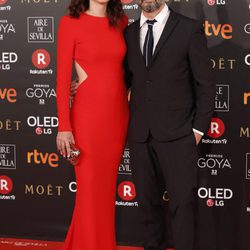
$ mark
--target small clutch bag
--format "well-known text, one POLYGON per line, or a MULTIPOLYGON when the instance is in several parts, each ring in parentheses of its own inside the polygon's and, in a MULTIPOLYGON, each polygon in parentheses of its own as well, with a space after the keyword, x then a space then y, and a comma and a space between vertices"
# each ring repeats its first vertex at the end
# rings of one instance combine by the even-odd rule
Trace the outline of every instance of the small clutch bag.
POLYGON ((79 161, 80 155, 80 151, 74 144, 70 144, 70 153, 69 157, 66 157, 67 161, 71 164, 73 165, 77 165, 79 161))

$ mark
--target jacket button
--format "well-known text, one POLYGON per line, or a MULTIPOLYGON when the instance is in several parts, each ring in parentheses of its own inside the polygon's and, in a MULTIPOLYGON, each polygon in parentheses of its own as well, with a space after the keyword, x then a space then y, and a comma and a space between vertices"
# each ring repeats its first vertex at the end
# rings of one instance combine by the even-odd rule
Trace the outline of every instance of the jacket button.
POLYGON ((147 80, 146 83, 149 84, 153 81, 150 80, 147 80))

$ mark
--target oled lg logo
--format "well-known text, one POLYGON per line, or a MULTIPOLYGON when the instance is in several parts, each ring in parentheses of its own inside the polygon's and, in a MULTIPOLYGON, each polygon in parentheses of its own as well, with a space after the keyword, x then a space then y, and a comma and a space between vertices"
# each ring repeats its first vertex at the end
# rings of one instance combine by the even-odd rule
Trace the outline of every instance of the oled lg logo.
POLYGON ((217 206, 215 207, 221 207, 225 205, 225 201, 228 200, 232 199, 233 195, 233 191, 231 189, 227 188, 208 188, 202 187, 198 189, 198 197, 201 199, 206 199, 206 205, 209 207, 217 206))
POLYGON ((118 194, 121 200, 120 202, 116 201, 116 205, 121 206, 138 206, 138 202, 130 202, 136 198, 136 191, 134 183, 133 183, 129 181, 122 181, 118 186, 118 194))
POLYGON ((226 3, 226 1, 224 0, 207 0, 208 5, 212 6, 217 5, 225 5, 226 3))
POLYGON ((43 116, 45 117, 33 116, 29 116, 27 119, 27 123, 29 127, 31 127, 35 128, 35 131, 37 135, 45 134, 49 135, 52 134, 52 129, 57 127, 58 125, 58 119, 57 117, 43 116))
POLYGON ((226 144, 227 142, 227 140, 225 139, 217 139, 219 138, 224 134, 225 130, 225 126, 224 122, 220 119, 215 117, 213 117, 211 121, 210 127, 207 133, 207 135, 211 138, 213 138, 213 140, 209 139, 202 139, 202 143, 219 144, 226 144))
POLYGON ((7 71, 9 71, 11 69, 11 65, 17 62, 18 58, 18 57, 17 53, 13 52, 0 52, 0 70, 7 71))
POLYGON ((210 23, 207 19, 204 24, 205 32, 206 36, 210 37, 214 36, 217 37, 221 37, 226 40, 232 39, 233 28, 232 25, 228 24, 216 24, 210 23))
POLYGON ((7 176, 4 175, 0 176, 0 199, 3 200, 15 200, 15 195, 8 195, 12 192, 13 188, 13 184, 12 179, 7 176))

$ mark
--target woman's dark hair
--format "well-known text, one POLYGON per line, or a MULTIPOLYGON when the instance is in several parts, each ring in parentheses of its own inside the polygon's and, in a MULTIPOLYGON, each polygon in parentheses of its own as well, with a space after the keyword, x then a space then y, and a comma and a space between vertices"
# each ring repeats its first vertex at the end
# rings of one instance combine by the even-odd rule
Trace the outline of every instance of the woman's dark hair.
MULTIPOLYGON (((120 0, 111 0, 108 2, 107 9, 107 14, 111 26, 119 26, 119 22, 121 18, 124 13, 122 6, 122 4, 120 0)), ((69 12, 69 15, 76 18, 79 18, 81 12, 85 12, 89 7, 89 0, 71 0, 71 2, 68 8, 69 12)))

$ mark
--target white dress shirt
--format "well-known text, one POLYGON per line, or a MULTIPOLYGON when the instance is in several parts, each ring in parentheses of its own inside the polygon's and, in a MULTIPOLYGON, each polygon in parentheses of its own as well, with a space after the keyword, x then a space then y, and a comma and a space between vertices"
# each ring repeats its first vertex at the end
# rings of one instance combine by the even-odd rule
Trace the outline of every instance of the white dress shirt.
MULTIPOLYGON (((157 22, 154 23, 153 28, 153 35, 154 39, 153 54, 155 49, 155 48, 160 38, 164 28, 166 24, 170 14, 170 10, 167 5, 166 3, 163 9, 162 9, 158 15, 154 18, 157 22)), ((142 54, 143 52, 143 47, 145 39, 148 29, 148 25, 146 21, 149 19, 142 13, 141 12, 140 23, 140 47, 142 54)), ((193 131, 203 136, 205 134, 204 133, 194 128, 193 127, 193 131)))

